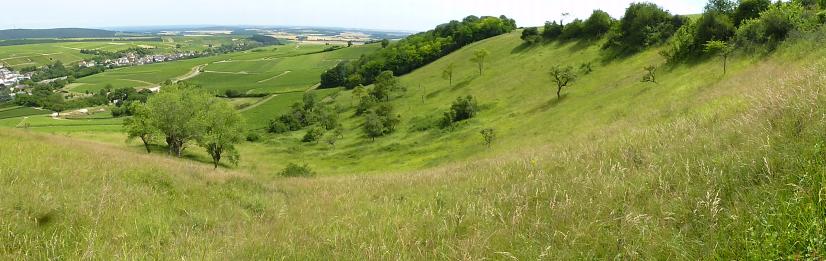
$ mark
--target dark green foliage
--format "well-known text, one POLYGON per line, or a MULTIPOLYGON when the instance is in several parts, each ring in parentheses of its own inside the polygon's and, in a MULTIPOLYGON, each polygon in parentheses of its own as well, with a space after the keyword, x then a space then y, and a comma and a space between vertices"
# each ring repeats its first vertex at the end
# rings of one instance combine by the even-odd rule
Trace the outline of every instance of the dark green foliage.
POLYGON ((644 68, 645 72, 645 73, 642 78, 641 82, 649 82, 657 84, 656 77, 656 75, 657 67, 652 65, 644 68))
POLYGON ((528 44, 534 44, 540 42, 543 38, 540 36, 538 28, 533 27, 529 27, 529 28, 524 29, 520 38, 528 44))
POLYGON ((383 39, 382 41, 381 39, 381 44, 382 48, 386 48, 390 45, 390 41, 387 39, 383 39))
POLYGON ((651 3, 633 3, 626 11, 624 16, 609 34, 608 40, 604 46, 605 49, 610 49, 620 54, 626 54, 638 52, 648 47, 661 43, 673 35, 680 25, 685 22, 682 18, 676 17, 672 15, 655 4, 651 3))
POLYGON ((504 16, 498 17, 482 17, 470 16, 461 21, 452 21, 438 26, 433 30, 409 36, 392 45, 373 54, 362 57, 358 60, 341 64, 321 75, 321 88, 341 86, 352 88, 360 84, 368 85, 374 82, 376 77, 383 71, 391 71, 396 75, 402 75, 421 67, 471 43, 510 32, 516 28, 515 21, 504 16))
POLYGON ((559 37, 559 39, 564 40, 568 40, 580 38, 584 36, 584 23, 581 19, 576 19, 563 27, 562 33, 559 37))
POLYGON ((313 143, 318 143, 319 139, 323 136, 325 131, 323 128, 319 127, 311 127, 313 128, 309 128, 302 139, 302 142, 308 143, 312 142, 313 143))
POLYGON ((760 44, 768 44, 769 48, 773 48, 778 43, 784 40, 789 33, 794 30, 806 31, 815 27, 817 23, 815 16, 798 3, 779 3, 771 5, 768 10, 761 13, 759 18, 745 21, 736 32, 736 40, 739 45, 760 44))
POLYGON ((246 140, 249 142, 256 142, 260 141, 261 137, 259 133, 251 131, 252 132, 248 132, 246 136, 246 140))
POLYGON ((261 35, 256 34, 256 35, 251 36, 249 39, 256 42, 260 43, 264 45, 280 45, 281 43, 279 40, 271 36, 261 35))
POLYGON ((585 20, 582 29, 582 37, 589 38, 598 38, 600 37, 609 31, 614 21, 614 20, 608 13, 601 10, 595 10, 587 20, 585 20))
POLYGON ((492 128, 487 128, 480 131, 481 136, 482 134, 483 141, 486 146, 490 147, 495 140, 496 138, 496 134, 494 129, 492 128))
POLYGON ((727 16, 733 15, 738 5, 737 3, 731 0, 709 0, 704 9, 704 13, 712 13, 727 16))
POLYGON ((287 167, 278 174, 284 177, 302 177, 306 178, 315 176, 316 174, 307 164, 301 165, 295 164, 290 162, 287 167))
POLYGON ((543 38, 547 40, 555 40, 562 34, 563 30, 563 26, 555 21, 551 22, 550 21, 545 23, 542 34, 543 38))
POLYGON ((472 118, 477 114, 478 110, 478 105, 476 101, 473 96, 468 96, 464 97, 458 97, 453 103, 451 107, 448 111, 444 113, 441 125, 444 128, 450 127, 454 125, 454 123, 458 122, 472 118))
POLYGON ((363 126, 366 136, 374 140, 377 138, 394 132, 400 121, 400 115, 394 114, 392 105, 388 103, 381 103, 370 110, 364 115, 365 121, 363 126))
POLYGON ((336 109, 331 107, 327 104, 318 101, 314 93, 304 93, 302 102, 297 102, 292 105, 290 112, 284 114, 270 121, 267 130, 271 133, 283 133, 293 131, 297 131, 310 126, 318 124, 323 129, 329 130, 338 126, 338 113, 336 109))
POLYGON ((741 0, 740 4, 736 8, 732 17, 735 26, 739 27, 744 21, 751 19, 758 18, 763 11, 768 10, 771 4, 771 0, 741 0))
POLYGON ((58 29, 20 29, 0 30, 0 40, 21 39, 53 38, 98 38, 115 37, 116 33, 112 31, 93 29, 69 28, 62 28, 58 29))

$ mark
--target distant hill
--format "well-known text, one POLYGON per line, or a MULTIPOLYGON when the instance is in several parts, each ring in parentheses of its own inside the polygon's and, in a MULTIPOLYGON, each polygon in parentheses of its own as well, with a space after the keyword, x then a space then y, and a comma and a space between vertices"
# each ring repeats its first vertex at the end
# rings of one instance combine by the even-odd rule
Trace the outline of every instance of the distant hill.
POLYGON ((94 29, 72 28, 58 28, 56 29, 20 29, 0 30, 0 40, 28 39, 47 38, 89 38, 114 37, 117 33, 113 31, 94 29))

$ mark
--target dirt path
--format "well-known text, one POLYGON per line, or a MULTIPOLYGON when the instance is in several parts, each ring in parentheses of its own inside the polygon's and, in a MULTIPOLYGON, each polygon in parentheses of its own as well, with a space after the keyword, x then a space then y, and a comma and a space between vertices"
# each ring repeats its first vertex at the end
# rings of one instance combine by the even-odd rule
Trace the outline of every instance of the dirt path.
POLYGON ((264 80, 259 81, 256 83, 263 83, 280 77, 292 72, 293 71, 286 71, 280 74, 264 80))
POLYGON ((236 72, 232 72, 214 71, 203 71, 206 73, 227 74, 244 75, 259 74, 261 73, 251 73, 244 71, 236 72))
POLYGON ((201 70, 207 66, 207 64, 204 64, 193 67, 190 72, 181 76, 175 78, 173 82, 178 82, 188 80, 198 76, 201 72, 201 70))
POLYGON ((277 94, 273 94, 262 100, 261 100, 258 102, 245 108, 239 110, 239 112, 243 112, 254 108, 259 106, 269 101, 279 95, 277 94))

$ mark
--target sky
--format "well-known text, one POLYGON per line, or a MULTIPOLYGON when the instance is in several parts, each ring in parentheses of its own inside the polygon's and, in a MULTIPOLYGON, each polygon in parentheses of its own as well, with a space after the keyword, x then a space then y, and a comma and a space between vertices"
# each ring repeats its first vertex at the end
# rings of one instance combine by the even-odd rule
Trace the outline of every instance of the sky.
MULTIPOLYGON (((585 18, 595 9, 602 9, 616 18, 622 16, 626 7, 635 0, 291 0, 74 0, 39 0, 3 1, 0 16, 0 29, 25 28, 29 29, 77 27, 90 28, 107 28, 133 26, 192 25, 318 26, 409 31, 424 31, 451 20, 458 20, 469 15, 503 15, 516 19, 519 26, 538 26, 549 20, 560 20, 563 13, 570 13, 568 20, 575 18, 585 18)), ((650 0, 675 14, 689 14, 700 13, 706 0, 650 0)))

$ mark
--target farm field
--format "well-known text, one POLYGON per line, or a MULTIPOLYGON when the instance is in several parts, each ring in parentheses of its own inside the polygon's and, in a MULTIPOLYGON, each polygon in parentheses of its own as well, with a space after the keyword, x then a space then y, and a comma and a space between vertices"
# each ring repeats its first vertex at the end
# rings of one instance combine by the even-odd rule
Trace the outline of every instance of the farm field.
POLYGON ((376 45, 356 46, 329 52, 321 52, 330 46, 318 45, 284 45, 286 46, 267 47, 244 52, 186 60, 117 69, 77 80, 69 89, 75 92, 94 92, 110 84, 116 88, 138 88, 155 86, 165 81, 189 74, 193 69, 203 66, 201 71, 188 80, 212 91, 217 94, 230 90, 252 93, 279 93, 301 91, 309 89, 319 81, 319 75, 342 60, 349 59, 356 59, 362 55, 379 49, 376 45))
POLYGON ((19 117, 35 115, 51 114, 51 112, 47 110, 41 110, 28 107, 12 106, 9 107, 5 106, 0 106, 0 119, 14 118, 19 117))
POLYGON ((163 37, 161 42, 155 41, 141 41, 138 39, 135 41, 85 41, 52 43, 6 46, 0 46, 0 63, 16 68, 32 66, 40 66, 60 61, 66 64, 71 64, 86 59, 92 58, 94 56, 79 53, 81 49, 88 49, 101 50, 113 52, 133 48, 152 48, 154 53, 171 53, 177 51, 200 51, 206 49, 209 45, 218 46, 223 44, 232 42, 232 38, 226 37, 163 37), (176 48, 179 44, 181 48, 176 48))

